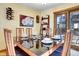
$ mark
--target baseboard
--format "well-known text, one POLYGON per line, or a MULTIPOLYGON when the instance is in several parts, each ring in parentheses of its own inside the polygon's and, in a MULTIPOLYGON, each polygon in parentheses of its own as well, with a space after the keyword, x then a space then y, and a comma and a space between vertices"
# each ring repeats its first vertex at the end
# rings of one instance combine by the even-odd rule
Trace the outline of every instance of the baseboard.
POLYGON ((6 49, 2 49, 1 51, 0 49, 0 52, 6 51, 6 49))

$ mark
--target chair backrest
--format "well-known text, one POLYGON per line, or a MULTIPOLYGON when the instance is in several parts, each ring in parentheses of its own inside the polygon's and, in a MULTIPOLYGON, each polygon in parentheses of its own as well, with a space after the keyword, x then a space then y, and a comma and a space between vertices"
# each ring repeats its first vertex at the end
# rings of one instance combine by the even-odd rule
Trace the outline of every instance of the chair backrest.
POLYGON ((32 28, 26 28, 26 33, 30 39, 31 37, 32 39, 32 28))
POLYGON ((22 39, 19 37, 22 37, 22 35, 24 32, 24 28, 16 28, 16 41, 20 41, 22 39))
POLYGON ((66 56, 69 55, 70 51, 69 53, 70 47, 71 38, 72 34, 70 30, 67 30, 66 34, 65 35, 64 46, 63 47, 62 56, 66 56))
POLYGON ((7 55, 10 56, 15 56, 16 54, 15 53, 14 44, 11 34, 11 30, 5 29, 4 30, 4 36, 6 45, 7 55))

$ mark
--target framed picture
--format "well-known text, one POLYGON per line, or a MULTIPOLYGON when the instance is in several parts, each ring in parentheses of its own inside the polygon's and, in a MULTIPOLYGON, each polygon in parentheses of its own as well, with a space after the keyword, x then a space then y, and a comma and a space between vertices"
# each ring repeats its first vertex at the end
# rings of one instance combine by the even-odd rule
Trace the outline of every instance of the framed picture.
POLYGON ((20 26, 33 27, 34 25, 34 18, 29 16, 21 15, 20 16, 20 26))
POLYGON ((14 18, 14 14, 13 16, 14 13, 14 10, 10 7, 7 7, 6 10, 6 19, 11 20, 15 19, 14 18))
POLYGON ((38 14, 36 17, 36 23, 39 23, 40 18, 38 14))

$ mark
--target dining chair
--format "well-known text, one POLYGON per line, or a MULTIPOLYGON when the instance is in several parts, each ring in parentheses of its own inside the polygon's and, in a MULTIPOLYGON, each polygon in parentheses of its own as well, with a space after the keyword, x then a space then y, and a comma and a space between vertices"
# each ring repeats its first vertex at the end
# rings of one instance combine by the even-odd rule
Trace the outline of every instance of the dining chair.
POLYGON ((32 36, 32 28, 26 28, 26 34, 27 34, 29 39, 30 47, 33 47, 34 44, 32 36))
POLYGON ((70 30, 67 30, 67 31, 64 38, 64 44, 62 54, 62 56, 68 56, 70 53, 70 47, 72 36, 72 34, 70 30))
POLYGON ((26 33, 30 39, 31 37, 32 39, 32 28, 26 28, 26 33))
POLYGON ((21 41, 22 38, 21 38, 24 33, 24 28, 16 28, 16 41, 21 41))
POLYGON ((4 29, 4 35, 6 46, 7 55, 10 56, 15 56, 16 55, 15 52, 14 44, 11 34, 12 33, 11 30, 7 29, 4 29))

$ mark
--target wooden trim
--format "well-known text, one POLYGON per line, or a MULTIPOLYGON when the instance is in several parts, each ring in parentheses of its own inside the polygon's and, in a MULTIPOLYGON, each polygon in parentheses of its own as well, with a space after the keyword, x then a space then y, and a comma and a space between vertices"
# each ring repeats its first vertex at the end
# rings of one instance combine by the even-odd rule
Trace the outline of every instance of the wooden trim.
MULTIPOLYGON (((48 33, 49 33, 49 30, 50 30, 50 16, 48 15, 48 33)), ((48 34, 49 35, 49 34, 48 34)), ((50 37, 50 36, 49 36, 50 37)))
POLYGON ((74 11, 79 9, 79 5, 69 8, 67 8, 62 10, 56 11, 53 13, 58 13, 68 11, 74 11))
POLYGON ((31 56, 37 56, 35 53, 28 49, 23 47, 21 44, 17 44, 17 46, 25 52, 25 53, 30 55, 31 56))
POLYGON ((6 49, 1 49, 0 52, 6 51, 6 49))
POLYGON ((54 22, 53 33, 53 37, 56 33, 56 14, 54 14, 54 22))
POLYGON ((69 15, 70 17, 70 13, 71 12, 67 11, 67 18, 66 16, 67 20, 67 30, 70 29, 70 19, 69 15))

